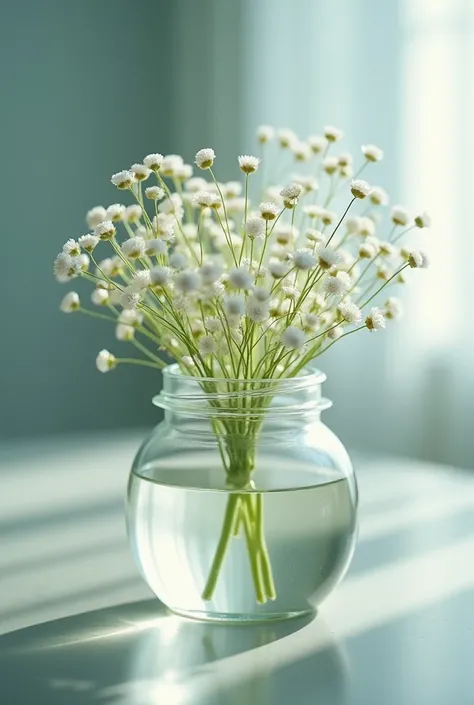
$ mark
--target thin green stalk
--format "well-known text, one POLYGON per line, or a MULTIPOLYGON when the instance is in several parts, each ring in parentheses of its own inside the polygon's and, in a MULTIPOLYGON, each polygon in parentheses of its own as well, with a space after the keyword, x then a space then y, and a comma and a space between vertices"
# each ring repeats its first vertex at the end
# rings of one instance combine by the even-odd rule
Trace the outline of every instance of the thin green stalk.
POLYGON ((233 531, 235 523, 235 517, 239 501, 239 495, 235 493, 231 493, 228 499, 227 504, 222 531, 211 567, 208 579, 202 594, 202 599, 207 601, 212 599, 218 579, 233 531))

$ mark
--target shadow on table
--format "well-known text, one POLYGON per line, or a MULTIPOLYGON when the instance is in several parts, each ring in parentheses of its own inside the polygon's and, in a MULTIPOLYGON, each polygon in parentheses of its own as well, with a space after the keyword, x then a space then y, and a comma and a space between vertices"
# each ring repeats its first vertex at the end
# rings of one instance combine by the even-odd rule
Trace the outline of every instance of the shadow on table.
MULTIPOLYGON (((346 674, 343 655, 330 636, 326 648, 305 659, 305 672, 301 674, 301 662, 292 664, 290 639, 292 635, 308 627, 311 620, 307 618, 265 624, 225 625, 187 620, 171 614, 156 599, 97 611, 28 628, 0 637, 0 702, 4 705, 20 705, 33 702, 37 705, 82 705, 97 703, 112 705, 178 705, 204 703, 208 705, 249 703, 253 705, 276 705, 286 684, 292 681, 291 668, 300 669, 293 675, 305 690, 304 694, 294 693, 300 705, 313 702, 316 695, 328 697, 334 705, 344 702, 346 674), (277 643, 277 652, 266 650, 277 643)), ((328 633, 323 621, 317 618, 311 628, 328 633)), ((284 702, 289 702, 290 693, 286 693, 284 702)))

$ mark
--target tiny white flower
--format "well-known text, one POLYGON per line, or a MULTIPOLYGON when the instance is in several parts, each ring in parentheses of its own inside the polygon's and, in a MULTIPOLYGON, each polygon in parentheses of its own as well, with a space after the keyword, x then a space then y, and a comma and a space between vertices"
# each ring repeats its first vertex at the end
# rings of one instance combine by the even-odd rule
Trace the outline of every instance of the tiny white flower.
POLYGON ((224 298, 223 306, 225 311, 228 316, 242 316, 245 311, 245 298, 241 295, 231 295, 224 298))
POLYGON ((125 324, 119 323, 115 329, 115 334, 117 339, 121 341, 131 341, 134 337, 135 331, 133 327, 125 324))
POLYGON ((60 304, 60 310, 65 313, 70 313, 75 311, 80 308, 80 301, 79 296, 76 292, 72 291, 66 294, 63 298, 60 304))
POLYGON ((186 182, 184 186, 185 191, 189 193, 194 193, 198 191, 203 191, 207 190, 210 185, 206 180, 201 177, 193 177, 186 182))
POLYGON ((347 287, 346 282, 342 279, 337 276, 330 275, 325 281, 324 285, 324 289, 327 294, 335 296, 341 296, 346 291, 347 287))
POLYGON ((358 199, 364 199, 369 195, 371 191, 371 187, 368 182, 362 179, 352 179, 350 187, 351 191, 354 197, 358 199))
POLYGON ((343 332, 343 327, 342 325, 338 325, 329 329, 326 334, 329 339, 333 340, 333 341, 338 339, 342 336, 343 332))
POLYGON ((252 296, 257 300, 263 302, 263 301, 267 301, 270 297, 270 292, 266 289, 262 287, 255 287, 252 292, 252 296))
POLYGON ((184 294, 191 293, 195 291, 199 288, 201 281, 198 273, 192 270, 184 270, 176 274, 173 279, 176 290, 184 294))
POLYGON ((129 288, 134 291, 140 292, 150 286, 151 282, 151 272, 147 268, 142 270, 136 271, 132 280, 130 283, 129 288))
POLYGON ((368 144, 370 145, 363 145, 361 149, 365 157, 368 161, 375 162, 381 161, 383 158, 383 150, 374 145, 368 144))
POLYGON ((319 244, 323 242, 325 238, 321 231, 312 228, 308 228, 310 229, 307 229, 305 235, 308 241, 317 244, 319 244))
POLYGON ((303 323, 305 332, 313 332, 318 326, 320 322, 319 318, 316 314, 308 313, 303 316, 303 323))
POLYGON ((359 218, 359 234, 363 237, 369 237, 374 235, 375 231, 375 224, 373 220, 368 217, 364 216, 359 218))
POLYGON ((291 146, 291 148, 295 157, 296 161, 302 162, 306 162, 310 159, 312 154, 312 150, 309 144, 302 142, 298 141, 291 146))
POLYGON ((400 319, 403 314, 403 308, 402 303, 400 299, 395 297, 389 297, 385 303, 383 312, 386 318, 392 320, 396 320, 400 319))
POLYGON ((295 183, 299 184, 306 193, 312 192, 313 191, 317 191, 319 187, 316 179, 311 175, 306 175, 294 174, 292 178, 295 183))
POLYGON ((269 315, 269 307, 267 302, 259 300, 254 296, 249 296, 246 303, 246 313, 249 319, 256 323, 260 323, 268 319, 269 315))
POLYGON ((205 335, 200 338, 198 342, 198 346, 200 353, 204 356, 211 355, 215 353, 217 348, 215 339, 210 335, 205 335))
POLYGON ((205 148, 198 151, 195 156, 195 162, 198 167, 202 169, 207 169, 211 168, 214 162, 216 156, 214 150, 211 148, 205 148))
POLYGON ((323 247, 317 249, 316 254, 319 260, 320 267, 323 269, 330 269, 334 265, 338 264, 341 259, 340 254, 334 249, 330 247, 323 247))
POLYGON ((118 317, 118 322, 122 323, 137 327, 143 322, 143 315, 137 310, 126 309, 121 311, 118 317))
POLYGON ((366 327, 371 331, 375 331, 386 327, 386 323, 385 318, 382 311, 379 308, 375 307, 370 310, 370 314, 366 317, 365 322, 366 327))
POLYGON ((408 213, 404 207, 397 205, 392 208, 391 214, 391 218, 394 224, 401 226, 406 226, 409 221, 409 217, 408 213))
POLYGON ((195 193, 193 200, 194 205, 201 207, 218 208, 221 206, 221 200, 219 195, 208 191, 199 191, 195 193))
POLYGON ((385 257, 393 257, 397 252, 397 250, 391 243, 387 242, 381 242, 379 248, 379 253, 385 257))
POLYGON ((104 349, 99 352, 96 358, 96 365, 98 370, 103 373, 107 372, 115 368, 117 363, 115 356, 105 349, 104 349))
POLYGON ((346 219, 345 224, 347 232, 353 235, 360 234, 360 217, 354 216, 346 219))
POLYGON ((130 188, 135 181, 135 178, 132 172, 128 170, 124 170, 112 175, 111 180, 112 184, 116 186, 120 189, 126 189, 130 188))
POLYGON ((137 204, 133 204, 124 209, 122 217, 124 222, 133 223, 137 222, 141 217, 143 212, 141 206, 137 204))
POLYGON ((105 208, 101 206, 96 206, 87 212, 86 217, 86 221, 89 227, 93 228, 101 222, 107 219, 107 213, 105 208))
POLYGON ((347 167, 351 166, 353 160, 351 154, 347 153, 343 153, 338 156, 338 162, 339 166, 344 168, 347 167))
POLYGON ((290 326, 284 330, 281 336, 280 340, 283 346, 291 349, 296 350, 301 349, 304 345, 307 339, 307 337, 303 330, 300 329, 293 326, 290 326))
POLYGON ((62 251, 67 254, 73 257, 79 256, 81 251, 80 245, 74 239, 70 238, 63 246, 62 251))
POLYGON ((415 217, 414 221, 416 226, 419 228, 430 227, 431 223, 431 218, 427 212, 426 211, 421 214, 415 217))
MULTIPOLYGON (((245 209, 245 198, 241 197, 242 198, 233 198, 228 200, 226 204, 228 215, 234 215, 239 213, 243 213, 245 209)), ((229 221, 229 225, 230 225, 232 221, 229 221)))
POLYGON ((292 255, 293 264, 298 270, 305 271, 312 269, 316 264, 316 258, 311 252, 307 250, 302 249, 300 250, 295 250, 292 255))
POLYGON ((291 148, 296 141, 297 141, 297 137, 295 133, 291 130, 286 128, 282 128, 277 131, 277 135, 279 144, 282 148, 286 149, 287 148, 291 148))
POLYGON ((377 252, 374 246, 370 243, 364 242, 359 248, 358 252, 359 258, 364 259, 372 259, 376 256, 377 252))
POLYGON ((339 173, 341 177, 347 179, 351 179, 353 176, 353 169, 351 165, 343 166, 339 166, 339 173))
POLYGON ((165 196, 165 191, 161 188, 157 186, 152 186, 145 189, 145 194, 148 199, 156 201, 162 200, 165 196))
POLYGON ((97 288, 92 291, 91 296, 91 300, 94 305, 100 306, 107 305, 110 299, 110 293, 105 289, 101 288, 97 288))
POLYGON ((222 322, 218 318, 214 317, 206 317, 204 321, 205 326, 206 330, 210 333, 219 333, 222 329, 222 322))
POLYGON ((53 268, 54 274, 57 280, 62 283, 78 276, 81 270, 81 263, 78 257, 72 257, 66 253, 62 252, 56 257, 53 268))
POLYGON ((181 181, 185 181, 192 177, 193 169, 192 165, 188 164, 183 164, 176 167, 175 174, 175 178, 181 181))
POLYGON ((228 282, 231 287, 235 289, 249 289, 253 285, 254 279, 253 275, 250 273, 249 269, 244 266, 240 266, 232 268, 229 272, 228 278, 228 282))
POLYGON ((109 219, 100 223, 95 227, 94 234, 101 240, 108 240, 112 239, 115 235, 116 231, 114 224, 109 219))
POLYGON ((120 297, 120 305, 125 309, 136 309, 140 301, 140 294, 127 287, 122 293, 120 297))
POLYGON ((81 248, 90 253, 93 251, 99 242, 99 238, 95 235, 91 234, 86 234, 88 235, 81 236, 78 241, 81 248))
POLYGON ((362 318, 362 312, 358 306, 354 303, 349 300, 347 300, 338 305, 338 310, 344 320, 351 324, 356 324, 361 322, 362 318))
POLYGON ((114 222, 118 222, 122 220, 124 212, 125 212, 126 208, 123 204, 116 203, 110 205, 106 210, 106 217, 102 220, 108 220, 114 222))
POLYGON ((298 288, 294 286, 289 284, 290 285, 286 285, 282 286, 282 291, 285 299, 295 300, 299 297, 301 293, 299 289, 298 288))
POLYGON ((412 250, 408 257, 408 262, 411 268, 428 268, 429 264, 429 259, 425 252, 418 250, 412 250))
POLYGON ((326 140, 323 136, 317 135, 311 135, 307 138, 307 142, 314 154, 318 154, 322 152, 325 148, 327 144, 326 140))
POLYGON ((317 218, 321 218, 324 211, 322 207, 315 204, 309 204, 304 206, 303 207, 303 211, 305 215, 306 215, 311 219, 317 218))
POLYGON ((195 364, 193 359, 189 356, 183 356, 181 360, 182 363, 187 367, 195 367, 195 364))
POLYGON ((150 281, 153 286, 163 287, 169 282, 170 272, 168 268, 158 266, 151 269, 150 274, 150 281))
POLYGON ((171 196, 165 199, 159 204, 158 209, 160 213, 170 215, 174 215, 176 218, 181 219, 183 213, 181 196, 177 193, 172 193, 171 196))
POLYGON ((155 239, 151 240, 146 240, 146 249, 145 251, 147 255, 152 256, 159 256, 165 254, 167 251, 167 247, 164 241, 159 239, 155 239))
POLYGON ((229 181, 224 184, 221 190, 226 198, 231 199, 237 198, 241 195, 242 191, 242 186, 241 182, 237 181, 229 181))
POLYGON ((160 170, 163 160, 163 155, 157 153, 153 153, 155 154, 150 154, 145 157, 143 161, 143 164, 154 172, 158 172, 160 170))
POLYGON ((274 138, 275 131, 273 127, 266 125, 260 125, 257 130, 257 139, 260 144, 264 144, 270 141, 274 138))
POLYGON ((375 205, 379 206, 387 205, 389 201, 389 197, 386 191, 381 187, 373 187, 371 192, 369 195, 370 201, 375 205))
POLYGON ((143 181, 149 178, 152 170, 143 164, 135 164, 131 165, 130 170, 134 176, 137 181, 143 181))
POLYGON ((138 258, 143 256, 145 252, 147 243, 143 238, 139 236, 135 236, 126 241, 121 245, 121 249, 124 255, 129 258, 132 259, 138 258))
POLYGON ((258 157, 247 155, 242 155, 238 157, 239 168, 245 173, 248 174, 254 173, 258 168, 260 161, 258 157))
POLYGON ((177 270, 181 270, 185 268, 188 264, 187 256, 180 252, 176 251, 172 253, 169 259, 170 266, 177 270))
POLYGON ((299 198, 302 192, 302 186, 295 182, 293 182, 282 188, 279 195, 285 200, 289 200, 291 201, 299 198))
POLYGON ((334 174, 337 170, 339 165, 338 158, 334 156, 327 156, 323 161, 323 170, 329 175, 334 174))
POLYGON ((266 227, 266 222, 263 218, 259 217, 253 217, 248 219, 245 225, 245 230, 249 238, 254 239, 263 237, 265 233, 266 227))
POLYGON ((288 272, 288 267, 284 262, 273 261, 268 264, 268 269, 272 277, 276 279, 280 279, 286 276, 288 272))
POLYGON ((172 177, 176 175, 176 171, 183 165, 183 158, 179 155, 174 154, 170 154, 163 157, 160 169, 163 176, 168 177, 172 177))
POLYGON ((323 128, 324 135, 327 141, 331 142, 335 142, 341 140, 344 134, 343 131, 333 126, 328 125, 323 128))
POLYGON ((163 213, 159 213, 158 215, 153 217, 152 224, 153 231, 160 237, 165 240, 169 240, 172 238, 174 230, 174 217, 170 215, 163 213))
POLYGON ((199 274, 204 284, 209 285, 214 284, 219 279, 222 274, 223 269, 221 265, 214 261, 210 260, 203 263, 203 264, 199 270, 199 274))
POLYGON ((260 216, 265 220, 274 220, 277 216, 279 212, 279 207, 275 203, 269 202, 262 202, 259 206, 260 216))

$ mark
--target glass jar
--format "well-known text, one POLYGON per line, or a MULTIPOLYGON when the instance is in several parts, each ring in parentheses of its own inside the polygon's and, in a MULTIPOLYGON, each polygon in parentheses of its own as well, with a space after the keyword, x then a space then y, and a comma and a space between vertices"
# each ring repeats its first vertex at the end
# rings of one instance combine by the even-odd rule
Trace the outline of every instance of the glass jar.
POLYGON ((350 460, 342 443, 320 419, 321 412, 332 404, 320 394, 325 375, 314 370, 292 379, 244 380, 198 378, 182 374, 176 364, 163 370, 163 391, 152 401, 165 410, 165 416, 137 452, 129 480, 127 504, 127 527, 134 555, 149 587, 168 608, 179 614, 200 619, 243 621, 289 618, 311 613, 342 579, 354 551, 357 519, 357 484, 350 460))

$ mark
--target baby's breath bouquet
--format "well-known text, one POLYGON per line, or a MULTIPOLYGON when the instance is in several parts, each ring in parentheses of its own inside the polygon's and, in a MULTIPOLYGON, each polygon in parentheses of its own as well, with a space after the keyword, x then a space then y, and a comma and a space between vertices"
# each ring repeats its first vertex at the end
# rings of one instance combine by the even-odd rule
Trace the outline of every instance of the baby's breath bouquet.
POLYGON ((421 251, 407 248, 403 237, 413 229, 429 226, 429 216, 424 213, 411 220, 403 206, 394 206, 385 222, 380 215, 389 198, 384 189, 359 178, 383 158, 382 150, 372 145, 362 146, 362 160, 353 174, 352 156, 337 149, 343 132, 331 126, 301 142, 291 130, 261 126, 257 132, 258 156, 238 156, 241 179, 221 184, 214 171, 216 155, 212 148, 200 149, 194 157, 199 176, 177 155, 148 154, 143 161, 113 175, 111 181, 133 203, 94 207, 86 216, 91 232, 66 242, 54 263, 55 277, 62 283, 79 277, 93 284, 91 309, 82 304, 77 292, 68 292, 61 302, 62 312, 78 312, 113 323, 118 341, 127 341, 136 354, 122 358, 102 349, 95 362, 102 373, 124 364, 144 365, 159 370, 166 366, 166 355, 174 358, 183 375, 195 376, 217 414, 211 420, 231 494, 207 584, 203 586, 203 599, 211 599, 230 538, 242 532, 246 539, 257 600, 275 599, 276 592, 263 529, 262 494, 237 491, 253 487, 255 448, 264 411, 270 405, 279 381, 299 375, 331 346, 358 331, 374 333, 401 316, 401 302, 391 294, 396 285, 404 284, 408 269, 427 267, 427 256, 421 251), (224 394, 256 381, 267 384, 268 394, 224 394))

